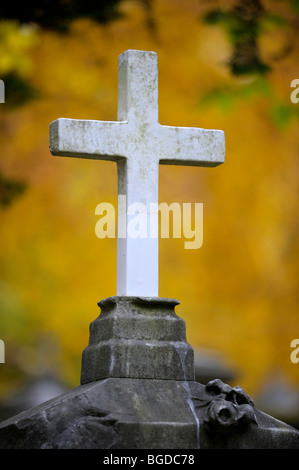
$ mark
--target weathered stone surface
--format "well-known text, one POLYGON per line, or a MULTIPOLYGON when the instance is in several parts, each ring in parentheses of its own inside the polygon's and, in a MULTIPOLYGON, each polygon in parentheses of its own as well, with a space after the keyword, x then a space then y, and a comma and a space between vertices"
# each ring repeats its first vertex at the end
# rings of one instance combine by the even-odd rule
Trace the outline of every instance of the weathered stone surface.
POLYGON ((82 368, 82 385, 75 389, 41 405, 0 423, 0 448, 64 449, 177 449, 232 448, 299 448, 299 434, 296 430, 256 409, 252 400, 240 387, 233 388, 219 380, 211 381, 205 386, 193 381, 193 358, 192 349, 185 340, 185 323, 174 312, 174 308, 179 302, 171 299, 155 299, 111 297, 100 302, 101 314, 90 326, 90 344, 83 353, 82 368), (170 379, 157 379, 161 375, 170 379))
POLYGON ((193 381, 193 350, 185 340, 185 323, 173 312, 178 301, 170 299, 129 297, 111 297, 100 302, 101 314, 90 326, 90 344, 83 353, 82 368, 82 385, 75 389, 34 408, 0 423, 0 449, 147 449, 268 448, 299 448, 299 433, 291 427, 257 410, 251 398, 239 387, 232 388, 218 379, 211 381, 205 386, 193 381))
POLYGON ((82 356, 82 385, 73 390, 32 409, 0 423, 0 448, 72 449, 180 449, 217 448, 299 448, 299 433, 289 426, 257 410, 251 398, 239 387, 233 388, 219 380, 211 381, 205 386, 193 381, 193 351, 185 339, 185 322, 175 314, 174 309, 178 301, 170 299, 128 297, 111 297, 100 302, 101 314, 90 326, 90 341, 82 356))
POLYGON ((173 299, 132 297, 122 297, 114 296, 99 302, 101 309, 101 314, 90 326, 90 338, 88 347, 83 351, 82 362, 81 380, 82 384, 109 377, 144 378, 142 379, 194 380, 194 360, 193 349, 186 341, 185 322, 175 314, 174 307, 180 303, 173 299))
POLYGON ((167 381, 128 379, 106 379, 81 386, 76 389, 33 410, 23 413, 3 423, 0 429, 0 447, 29 448, 148 448, 196 448, 198 444, 196 423, 188 402, 188 390, 184 382, 178 381, 167 381))
POLYGON ((111 378, 81 386, 36 408, 20 414, 0 424, 0 449, 12 448, 59 449, 184 449, 212 448, 257 449, 299 448, 299 434, 296 430, 256 409, 251 399, 239 388, 232 388, 220 381, 204 386, 194 381, 181 381, 142 379, 111 378), (242 407, 246 408, 248 415, 246 420, 235 418, 244 416, 242 407), (230 412, 233 404, 236 414, 230 412), (221 413, 221 409, 229 412, 221 413), (215 412, 211 412, 212 405, 215 412))

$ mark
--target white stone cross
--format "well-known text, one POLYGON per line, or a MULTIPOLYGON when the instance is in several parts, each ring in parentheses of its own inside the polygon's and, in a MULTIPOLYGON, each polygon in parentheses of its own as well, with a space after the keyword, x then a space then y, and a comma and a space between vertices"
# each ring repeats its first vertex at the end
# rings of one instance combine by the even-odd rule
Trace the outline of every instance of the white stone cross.
POLYGON ((158 205, 158 182, 159 164, 167 164, 201 166, 215 166, 224 162, 225 151, 224 132, 219 130, 209 130, 198 128, 176 127, 160 125, 158 121, 158 77, 157 54, 153 52, 134 50, 129 50, 119 55, 118 68, 118 110, 117 121, 113 122, 90 120, 83 120, 60 118, 50 123, 50 150, 53 155, 117 161, 118 173, 118 195, 126 195, 126 208, 118 208, 118 226, 122 225, 125 216, 127 226, 133 215, 127 210, 134 203, 141 203, 147 208, 145 216, 151 223, 151 235, 144 238, 118 237, 117 248, 117 296, 128 296, 158 297, 158 211, 153 211, 154 204, 158 205))

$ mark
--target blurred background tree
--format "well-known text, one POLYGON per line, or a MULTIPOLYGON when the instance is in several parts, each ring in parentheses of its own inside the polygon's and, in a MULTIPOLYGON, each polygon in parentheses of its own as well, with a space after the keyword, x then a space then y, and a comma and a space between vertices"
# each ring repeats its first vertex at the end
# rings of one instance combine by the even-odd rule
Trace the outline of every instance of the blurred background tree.
POLYGON ((117 56, 126 49, 154 50, 158 53, 160 120, 162 124, 225 129, 227 145, 226 163, 214 170, 160 166, 160 201, 204 202, 204 243, 200 250, 183 250, 183 239, 160 240, 160 296, 176 297, 182 302, 176 311, 186 320, 188 341, 195 347, 216 350, 233 363, 237 371, 235 378, 254 398, 277 374, 291 387, 299 387, 298 366, 290 361, 290 342, 299 334, 298 305, 298 129, 299 106, 290 101, 290 82, 297 77, 299 2, 274 0, 226 1, 186 0, 123 0, 99 2, 60 0, 13 5, 8 3, 0 5, 0 76, 5 82, 6 103, 0 105, 0 134, 1 138, 0 189, 1 250, 0 259, 0 336, 6 347, 6 363, 1 365, 0 398, 8 396, 21 387, 27 377, 50 372, 71 387, 79 384, 81 353, 88 341, 88 325, 98 314, 96 301, 115 294, 116 266, 116 242, 112 239, 98 240, 95 235, 95 208, 100 201, 116 202, 116 167, 108 162, 52 158, 48 150, 48 125, 58 117, 115 120, 117 105, 117 56))
POLYGON ((2 19, 16 20, 23 24, 34 23, 44 29, 65 33, 69 31, 70 24, 75 20, 79 18, 89 18, 102 24, 106 23, 119 16, 118 5, 121 0, 99 0, 96 3, 90 0, 56 0, 52 1, 46 0, 42 2, 35 0, 29 0, 26 5, 22 4, 18 5, 18 9, 13 3, 6 3, 0 6, 0 15, 2 19))
MULTIPOLYGON (((282 127, 288 124, 294 118, 298 118, 299 114, 298 109, 293 107, 291 103, 278 102, 271 84, 271 72, 278 64, 293 55, 296 45, 296 34, 299 24, 299 2, 295 0, 287 2, 251 0, 247 1, 240 0, 233 2, 225 2, 226 8, 211 8, 204 16, 204 21, 210 25, 219 25, 225 30, 232 48, 227 64, 232 76, 249 78, 242 87, 230 86, 224 86, 212 90, 202 98, 203 102, 211 100, 226 108, 232 105, 236 99, 250 99, 257 94, 266 95, 271 103, 270 111, 271 117, 277 125, 282 127), (269 36, 274 38, 276 33, 280 37, 278 41, 273 41, 274 49, 268 47, 269 36)), ((220 2, 210 2, 218 5, 220 2)))

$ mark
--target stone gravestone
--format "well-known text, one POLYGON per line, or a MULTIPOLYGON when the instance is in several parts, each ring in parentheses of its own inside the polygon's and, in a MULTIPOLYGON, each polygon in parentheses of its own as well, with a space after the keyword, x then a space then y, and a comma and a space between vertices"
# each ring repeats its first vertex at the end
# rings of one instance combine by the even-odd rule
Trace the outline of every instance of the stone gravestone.
POLYGON ((151 213, 149 203, 158 203, 158 164, 181 164, 203 166, 214 166, 224 162, 224 137, 221 131, 162 126, 158 123, 157 86, 157 57, 155 53, 142 51, 127 51, 119 56, 119 98, 118 121, 111 122, 58 119, 50 125, 50 150, 55 155, 112 160, 118 163, 119 194, 126 195, 127 205, 119 211, 119 223, 129 224, 131 215, 129 208, 132 203, 142 202, 147 209, 144 216, 151 221, 155 236, 132 240, 128 237, 118 237, 117 296, 100 301, 101 315, 90 324, 90 341, 82 356, 81 385, 73 390, 5 421, 0 424, 0 448, 71 449, 181 449, 226 448, 299 448, 299 433, 293 428, 265 414, 256 408, 251 398, 239 387, 232 387, 216 379, 203 386, 194 380, 194 365, 193 350, 186 340, 185 323, 174 313, 177 300, 158 297, 158 235, 157 212, 151 213))

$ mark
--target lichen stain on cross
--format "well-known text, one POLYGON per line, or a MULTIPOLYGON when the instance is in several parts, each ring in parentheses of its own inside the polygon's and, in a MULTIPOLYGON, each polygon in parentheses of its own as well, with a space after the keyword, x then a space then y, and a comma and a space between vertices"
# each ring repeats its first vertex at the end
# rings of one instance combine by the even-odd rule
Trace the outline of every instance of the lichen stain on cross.
POLYGON ((129 208, 135 203, 142 203, 147 209, 146 217, 154 223, 157 236, 144 238, 117 237, 117 296, 158 297, 158 211, 154 214, 150 212, 150 208, 158 205, 158 186, 159 164, 167 164, 201 166, 216 166, 224 162, 225 152, 224 132, 220 130, 208 130, 199 128, 177 127, 161 125, 158 121, 158 76, 157 53, 148 51, 128 50, 121 54, 118 61, 118 110, 117 121, 110 122, 104 121, 59 118, 50 124, 50 150, 53 155, 108 160, 117 162, 118 174, 118 194, 126 196, 126 208, 119 208, 118 213, 119 222, 125 217, 127 226, 134 214, 130 214, 129 208))

